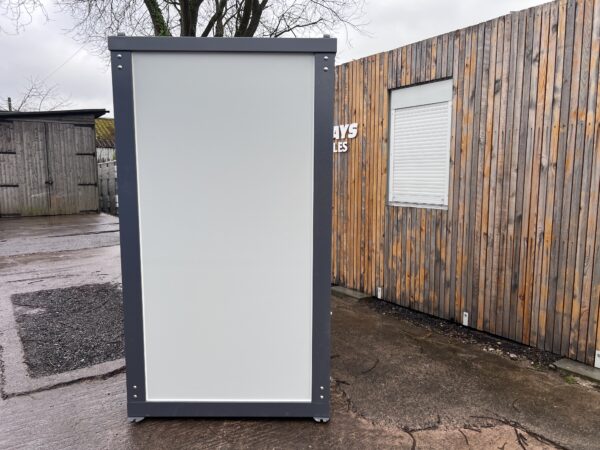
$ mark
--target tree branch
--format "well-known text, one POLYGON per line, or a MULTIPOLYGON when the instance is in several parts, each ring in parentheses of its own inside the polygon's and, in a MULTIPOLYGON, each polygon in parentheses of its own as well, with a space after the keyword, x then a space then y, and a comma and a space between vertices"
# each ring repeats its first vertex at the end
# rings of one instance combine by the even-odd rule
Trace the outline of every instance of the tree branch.
MULTIPOLYGON (((318 34, 335 32, 349 28, 360 29, 362 17, 362 6, 366 0, 149 0, 52 0, 60 10, 73 16, 75 25, 70 31, 77 41, 93 45, 97 53, 106 55, 106 37, 121 31, 129 35, 146 35, 169 36, 173 35, 194 36, 201 32, 201 36, 259 36, 280 37, 286 35, 308 36, 318 34)), ((44 0, 0 0, 0 15, 11 5, 7 16, 21 27, 32 14, 43 11, 44 0)), ((4 31, 0 21, 0 33, 4 31)))
POLYGON ((167 25, 167 23, 159 6, 157 0, 144 0, 144 4, 146 5, 149 14, 154 28, 154 32, 155 36, 171 36, 171 33, 167 25))
POLYGON ((224 32, 223 25, 223 13, 227 4, 227 0, 215 0, 215 5, 216 9, 214 13, 209 20, 201 36, 206 37, 209 35, 211 30, 215 27, 214 37, 222 37, 224 32))
MULTIPOLYGON (((17 101, 13 101, 12 106, 12 111, 29 111, 54 110, 69 105, 68 97, 59 95, 56 91, 57 85, 48 86, 42 81, 34 77, 30 77, 27 81, 26 87, 21 92, 17 101)), ((0 110, 9 110, 7 100, 3 100, 0 104, 0 110)), ((6 98, 3 94, 2 98, 6 98)))
POLYGON ((259 4, 259 0, 254 0, 252 10, 252 17, 248 26, 243 36, 250 37, 254 36, 259 25, 262 14, 267 4, 268 0, 262 0, 259 4))
POLYGON ((238 37, 244 36, 250 20, 252 9, 253 3, 258 0, 243 0, 243 8, 241 12, 240 20, 237 26, 237 30, 236 31, 235 36, 238 37))

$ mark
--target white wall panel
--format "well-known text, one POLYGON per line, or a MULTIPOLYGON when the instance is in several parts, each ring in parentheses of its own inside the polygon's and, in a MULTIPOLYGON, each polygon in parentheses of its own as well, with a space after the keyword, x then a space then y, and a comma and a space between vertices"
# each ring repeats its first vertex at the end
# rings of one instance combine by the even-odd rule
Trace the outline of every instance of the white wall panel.
POLYGON ((263 54, 139 53, 133 54, 134 105, 136 135, 147 401, 284 402, 307 402, 311 401, 312 345, 312 270, 314 57, 310 55, 263 54))

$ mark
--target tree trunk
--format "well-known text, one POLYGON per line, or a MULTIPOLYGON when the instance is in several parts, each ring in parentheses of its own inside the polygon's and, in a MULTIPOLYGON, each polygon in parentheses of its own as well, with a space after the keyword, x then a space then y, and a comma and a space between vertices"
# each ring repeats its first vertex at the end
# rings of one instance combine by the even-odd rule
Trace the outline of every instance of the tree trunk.
POLYGON ((169 30, 166 22, 158 4, 157 0, 143 0, 147 8, 154 28, 154 32, 155 36, 172 36, 169 30))

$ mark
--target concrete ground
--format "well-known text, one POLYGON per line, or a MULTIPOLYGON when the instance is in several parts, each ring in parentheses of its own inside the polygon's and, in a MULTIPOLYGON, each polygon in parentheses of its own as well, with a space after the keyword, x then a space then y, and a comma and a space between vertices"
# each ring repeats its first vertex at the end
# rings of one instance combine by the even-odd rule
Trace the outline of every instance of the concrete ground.
MULTIPOLYGON (((534 364, 520 353, 515 361, 502 352, 493 351, 477 337, 466 339, 431 320, 418 321, 413 314, 375 300, 332 298, 332 415, 329 424, 318 424, 310 420, 246 420, 148 419, 135 426, 126 422, 124 361, 120 359, 49 376, 33 377, 27 369, 11 299, 13 294, 89 284, 120 282, 118 220, 107 215, 48 218, 0 220, 0 393, 0 448, 330 448, 489 448, 493 449, 566 448, 600 448, 600 390, 598 386, 550 369, 547 364, 534 364)), ((495 338, 496 347, 515 346, 495 338)))

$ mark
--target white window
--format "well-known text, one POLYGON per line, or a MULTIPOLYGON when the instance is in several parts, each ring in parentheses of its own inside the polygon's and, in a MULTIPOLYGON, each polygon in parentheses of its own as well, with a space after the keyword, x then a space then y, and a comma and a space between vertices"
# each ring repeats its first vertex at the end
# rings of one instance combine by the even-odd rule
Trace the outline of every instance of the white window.
POLYGON ((392 91, 391 100, 390 151, 389 186, 389 202, 403 206, 412 206, 426 208, 447 208, 448 202, 449 159, 452 95, 452 80, 446 80, 392 91))

